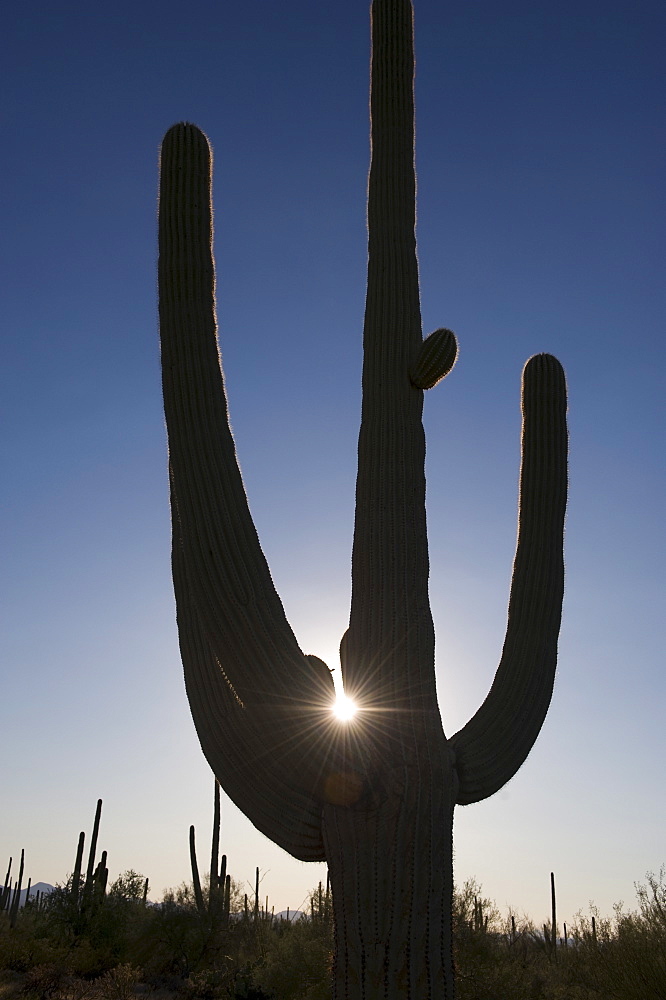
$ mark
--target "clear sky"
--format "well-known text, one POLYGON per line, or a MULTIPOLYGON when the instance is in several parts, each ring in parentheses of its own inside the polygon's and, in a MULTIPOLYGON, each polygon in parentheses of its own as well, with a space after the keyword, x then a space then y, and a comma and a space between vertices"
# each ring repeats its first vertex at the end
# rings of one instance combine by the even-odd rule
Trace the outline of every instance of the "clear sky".
MULTIPOLYGON (((2 203, 2 682, 0 862, 24 848, 32 881, 62 881, 72 869, 78 832, 90 829, 97 797, 104 798, 100 846, 109 852, 110 878, 131 867, 150 877, 152 899, 189 876, 188 827, 196 824, 202 869, 211 844, 212 782, 191 722, 179 659, 170 573, 170 533, 156 312, 156 206, 158 145, 171 123, 187 118, 206 130, 214 149, 218 302, 222 349, 237 447, 252 510, 278 590, 302 648, 333 663, 348 617, 366 255, 369 24, 367 0, 195 0, 104 4, 11 0, 2 17, 2 203)), ((549 871, 555 871, 562 919, 594 900, 606 914, 615 900, 634 901, 634 882, 666 861, 664 606, 664 371, 663 52, 666 11, 661 0, 416 0, 418 236, 424 331, 449 325, 461 342, 457 368, 425 401, 431 584, 441 710, 447 735, 461 728, 485 696, 501 653, 515 535, 522 365, 531 354, 549 350, 565 365, 570 390, 571 488, 566 537, 567 581, 558 673, 551 709, 532 755, 510 784, 491 800, 456 811, 456 879, 476 876, 498 904, 543 920, 549 912, 549 871)), ((325 869, 295 862, 266 839, 224 798, 222 844, 236 879, 251 882, 258 864, 271 905, 298 907, 325 869)))

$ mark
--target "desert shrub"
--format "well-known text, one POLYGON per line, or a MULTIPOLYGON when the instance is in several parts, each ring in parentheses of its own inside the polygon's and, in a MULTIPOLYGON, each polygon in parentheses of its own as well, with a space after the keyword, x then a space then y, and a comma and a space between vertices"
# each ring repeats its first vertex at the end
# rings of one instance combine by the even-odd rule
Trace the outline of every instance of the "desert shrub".
POLYGON ((609 932, 604 933, 596 946, 586 948, 585 976, 590 985, 598 994, 611 1000, 666 1000, 666 928, 662 924, 658 906, 651 907, 638 913, 623 913, 621 906, 617 906, 612 926, 609 932))
POLYGON ((281 1000, 329 1000, 331 992, 332 937, 330 927, 315 921, 303 919, 292 923, 277 924, 265 934, 263 962, 255 971, 255 981, 263 990, 281 1000))
POLYGON ((136 985, 142 977, 142 971, 128 964, 123 964, 109 970, 95 981, 92 996, 94 1000, 133 1000, 136 985))
POLYGON ((84 895, 78 900, 73 897, 70 882, 56 887, 40 908, 29 906, 21 911, 15 928, 11 929, 6 920, 0 919, 0 968, 27 971, 37 966, 56 965, 65 966, 77 975, 89 978, 98 976, 126 961, 129 953, 141 941, 141 929, 147 922, 146 909, 142 902, 111 890, 103 900, 84 895))
POLYGON ((191 974, 182 987, 182 996, 188 1000, 217 1000, 217 998, 226 998, 229 994, 229 986, 233 984, 233 979, 226 970, 208 970, 191 974))
POLYGON ((62 963, 50 962, 35 966, 27 972, 23 985, 22 992, 40 1000, 50 1000, 55 997, 61 996, 65 990, 66 986, 71 980, 72 970, 62 963))
POLYGON ((198 913, 190 885, 182 885, 176 889, 168 890, 160 904, 151 908, 149 922, 143 943, 144 959, 143 964, 150 981, 175 977, 183 979, 202 969, 208 960, 215 958, 216 944, 222 952, 222 941, 217 942, 216 928, 198 913))
POLYGON ((0 968, 20 973, 28 971, 36 966, 50 963, 67 964, 68 947, 49 937, 47 923, 33 912, 22 912, 15 928, 11 929, 6 915, 0 914, 0 968))
MULTIPOLYGON (((46 901, 43 909, 34 917, 44 939, 48 941, 51 947, 65 952, 72 960, 75 971, 86 974, 100 974, 117 963, 120 957, 117 945, 124 929, 121 915, 111 906, 107 907, 99 901, 88 898, 79 901, 73 897, 70 884, 57 885, 46 901)), ((23 926, 25 920, 21 919, 19 926, 23 926)))

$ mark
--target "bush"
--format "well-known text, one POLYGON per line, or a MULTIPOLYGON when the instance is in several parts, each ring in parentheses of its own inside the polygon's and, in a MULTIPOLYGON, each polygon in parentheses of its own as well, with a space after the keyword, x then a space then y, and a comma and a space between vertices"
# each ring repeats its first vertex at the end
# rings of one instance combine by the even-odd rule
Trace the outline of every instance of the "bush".
POLYGON ((60 963, 52 962, 35 966, 27 974, 24 981, 22 992, 37 998, 37 1000, 49 1000, 62 994, 66 986, 71 980, 71 969, 60 963))
POLYGON ((264 941, 264 959, 255 972, 255 981, 264 991, 280 1000, 329 1000, 331 993, 332 936, 330 927, 305 919, 290 923, 278 924, 266 933, 264 941))

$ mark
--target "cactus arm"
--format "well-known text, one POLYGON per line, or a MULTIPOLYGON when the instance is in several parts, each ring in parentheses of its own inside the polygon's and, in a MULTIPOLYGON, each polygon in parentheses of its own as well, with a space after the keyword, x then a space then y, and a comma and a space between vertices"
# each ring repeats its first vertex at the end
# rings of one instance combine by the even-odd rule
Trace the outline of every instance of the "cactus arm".
POLYGON ((554 680, 563 591, 564 566, 562 545, 567 491, 566 377, 558 361, 550 355, 540 354, 529 360, 523 372, 522 408, 523 414, 522 453, 518 536, 508 613, 508 624, 502 657, 488 696, 471 720, 449 741, 456 754, 456 768, 459 780, 458 804, 466 804, 486 798, 503 786, 519 769, 537 738, 550 702, 554 680))
MULTIPOLYGON (((299 785, 298 779, 308 768, 302 759, 298 769, 291 768, 290 759, 293 755, 305 756, 300 741, 295 747, 287 740, 279 747, 274 728, 277 724, 277 717, 270 721, 250 710, 241 702, 226 676, 222 665, 214 654, 185 582, 182 548, 175 542, 173 569, 179 637, 187 693, 196 730, 205 756, 228 796, 241 808, 256 827, 299 860, 324 860, 321 830, 321 809, 319 803, 299 785)), ((307 746, 311 750, 311 734, 301 733, 301 738, 310 736, 307 746)))
POLYGON ((306 698, 313 676, 287 622, 256 535, 237 462, 229 423, 216 335, 212 242, 212 211, 210 199, 211 157, 207 139, 197 127, 180 123, 167 132, 162 146, 159 226, 160 327, 162 342, 163 386, 171 468, 183 549, 186 553, 188 584, 209 636, 218 644, 252 643, 246 653, 252 663, 252 671, 228 656, 230 678, 244 703, 274 700, 290 702, 295 685, 306 698))
POLYGON ((180 123, 168 131, 161 148, 159 239, 160 324, 165 412, 169 441, 173 543, 172 563, 185 676, 193 717, 205 755, 226 790, 264 833, 285 846, 285 816, 296 856, 311 855, 316 804, 312 796, 329 755, 318 734, 335 696, 330 674, 315 667, 300 651, 274 587, 251 519, 230 430, 216 335, 210 187, 211 159, 207 139, 195 126, 180 123), (263 776, 255 780, 260 765, 263 776))

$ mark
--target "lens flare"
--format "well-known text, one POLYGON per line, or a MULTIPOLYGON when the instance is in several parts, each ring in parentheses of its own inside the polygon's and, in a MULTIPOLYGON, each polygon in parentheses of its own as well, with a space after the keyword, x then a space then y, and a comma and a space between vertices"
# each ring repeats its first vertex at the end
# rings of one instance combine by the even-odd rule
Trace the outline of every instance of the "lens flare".
POLYGON ((344 695, 339 695, 333 709, 334 714, 339 721, 348 721, 353 718, 357 711, 357 706, 353 701, 344 695))

